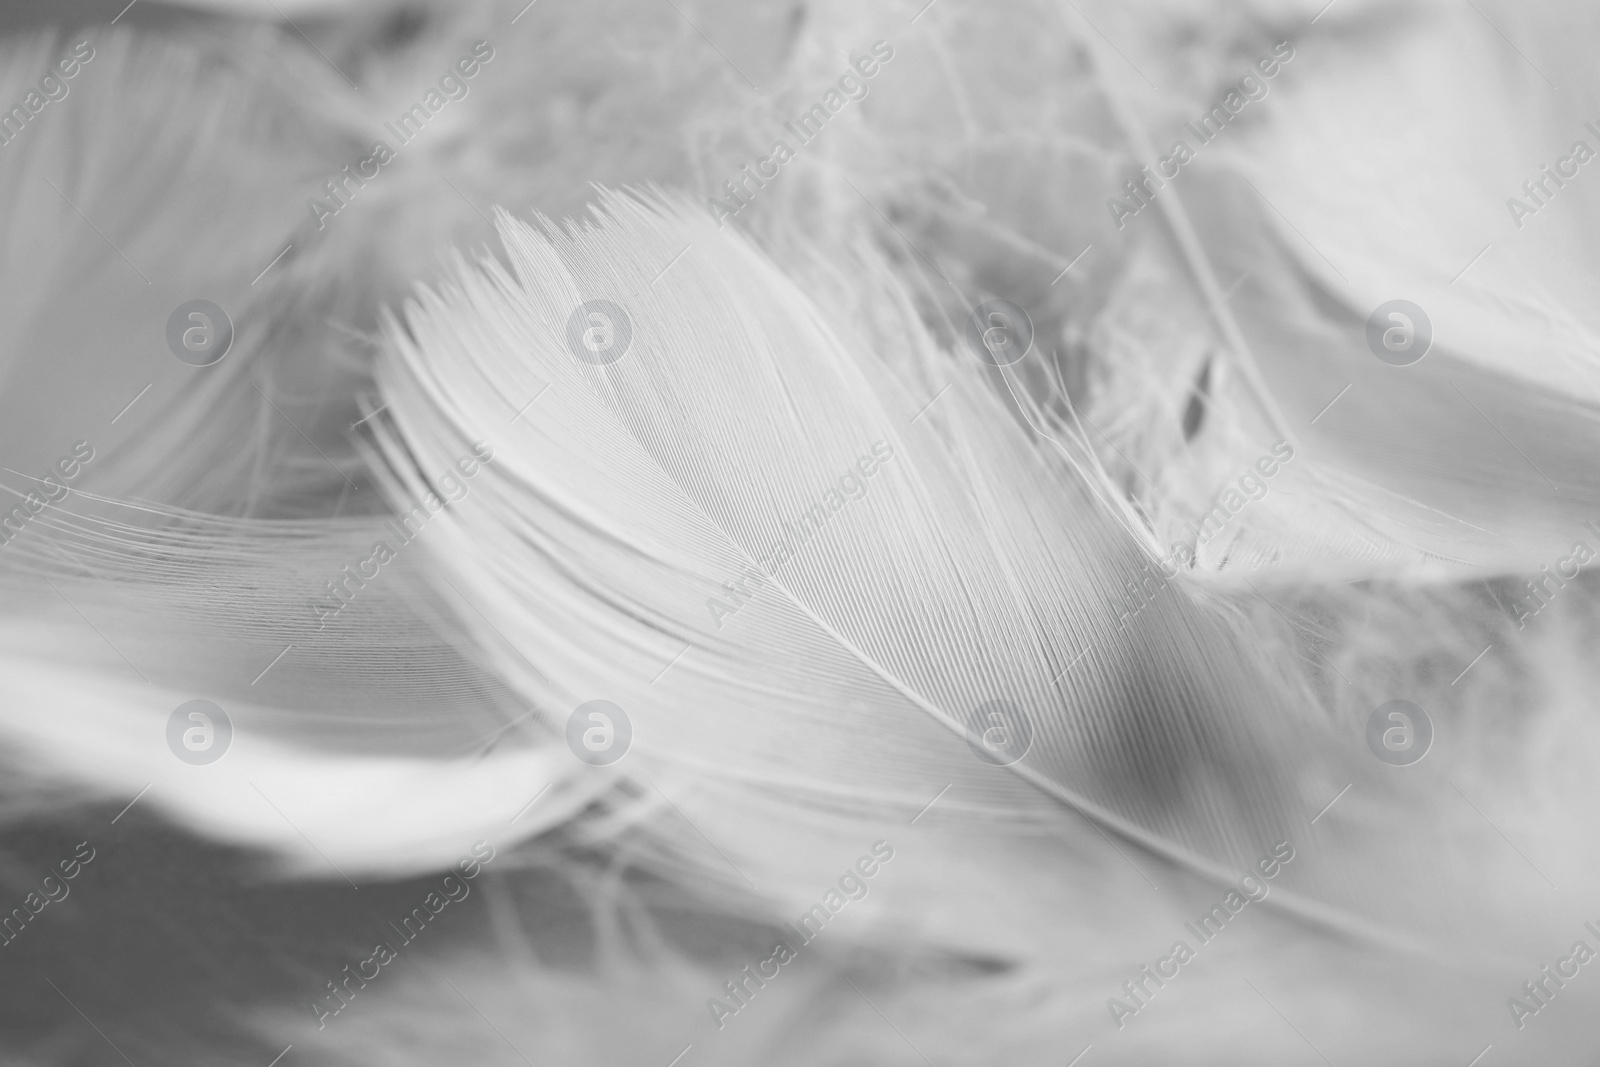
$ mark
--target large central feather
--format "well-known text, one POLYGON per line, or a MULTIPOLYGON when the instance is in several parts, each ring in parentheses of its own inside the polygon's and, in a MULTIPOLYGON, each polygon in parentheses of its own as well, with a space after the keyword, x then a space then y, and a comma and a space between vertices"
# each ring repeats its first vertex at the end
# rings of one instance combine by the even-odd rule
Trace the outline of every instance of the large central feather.
MULTIPOLYGON (((1123 586, 1155 574, 1138 545, 1058 453, 1006 413, 974 358, 943 355, 882 271, 874 275, 883 331, 870 337, 842 328, 774 262, 690 208, 607 195, 599 225, 540 231, 504 216, 500 226, 516 276, 488 260, 411 308, 380 381, 396 427, 385 440, 408 493, 424 489, 413 470, 430 470, 478 438, 494 442, 497 459, 433 545, 484 616, 463 619, 503 660, 498 666, 559 729, 581 701, 613 699, 633 719, 637 753, 630 765, 723 853, 711 866, 763 888, 813 885, 839 858, 801 846, 803 828, 774 846, 768 829, 822 810, 861 819, 862 833, 897 834, 942 789, 952 837, 926 849, 921 906, 937 914, 941 896, 980 892, 1026 865, 1039 885, 1068 884, 1073 842, 1112 830, 1152 852, 1218 878, 1234 877, 1277 841, 1303 839, 1315 810, 1345 782, 1359 781, 1367 798, 1393 796, 1366 753, 1328 731, 1306 686, 1254 646, 1223 604, 1202 602, 1181 582, 1148 581, 1149 607, 1130 613, 1123 586), (1003 769, 979 758, 968 742, 996 700, 1015 708, 1034 733, 1025 757, 1003 769), (625 355, 603 366, 579 355, 585 301, 610 300, 613 337, 632 332, 625 355), (840 480, 878 445, 881 460, 855 500, 840 480), (1014 834, 1054 838, 1041 855, 1015 849, 1014 834), (505 644, 543 652, 536 674, 505 644)), ((1330 915, 1310 898, 1378 916, 1435 911, 1440 893, 1392 894, 1375 886, 1375 870, 1415 866, 1443 879, 1454 863, 1432 853, 1408 864, 1417 843, 1363 826, 1361 843, 1335 829, 1289 879, 1312 894, 1297 906, 1330 915)), ((1021 916, 955 935, 1020 949, 1038 935, 1021 916)))

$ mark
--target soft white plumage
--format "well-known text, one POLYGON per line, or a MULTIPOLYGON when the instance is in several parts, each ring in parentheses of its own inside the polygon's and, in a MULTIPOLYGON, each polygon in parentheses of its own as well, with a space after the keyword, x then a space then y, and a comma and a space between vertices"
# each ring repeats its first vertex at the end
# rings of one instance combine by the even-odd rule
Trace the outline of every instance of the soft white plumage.
MULTIPOLYGON (((98 451, 73 493, 0 548, 6 802, 26 870, 63 834, 103 844, 54 936, 31 928, 0 959, 20 977, 14 1056, 49 1063, 105 1052, 64 999, 137 1062, 320 1056, 336 1062, 653 1062, 969 1062, 1246 1062, 1467 1063, 1577 1062, 1600 983, 1584 970, 1522 1031, 1504 1003, 1582 933, 1595 905, 1591 591, 1580 577, 1524 629, 1494 599, 1589 535, 1592 358, 1573 231, 1592 194, 1567 189, 1524 239, 1456 278, 1524 155, 1550 156, 1520 117, 1560 109, 1489 23, 1509 15, 1414 4, 1402 35, 1368 5, 1082 6, 683 9, 623 3, 557 10, 549 0, 419 14, 428 36, 381 3, 267 11, 309 31, 241 22, 96 31, 94 61, 0 157, 10 203, 4 277, 7 466, 28 476, 82 437, 98 451), (1299 52, 1242 122, 1119 232, 1103 202, 1170 127, 1285 37, 1299 52), (477 838, 499 849, 473 903, 320 1028, 309 1004, 477 838), (894 49, 867 93, 720 229, 702 203, 878 38, 894 49), (495 46, 471 88, 322 227, 304 203, 473 40, 495 46), (895 858, 750 1004, 720 1026, 706 1006, 880 839, 895 858), (1107 1002, 1280 841, 1295 857, 1198 958, 1121 1025, 1107 1002), (1295 458, 1176 578, 1147 581, 1182 530, 1279 439, 1295 458), (1398 293, 1433 312, 1436 350, 1414 368, 1385 367, 1363 349, 1366 307, 1398 293), (160 343, 170 307, 202 294, 235 312, 235 350, 209 369, 176 363, 160 343), (1005 370, 983 366, 964 342, 966 314, 993 294, 1035 311, 1036 353, 1005 370), (1436 750, 1407 769, 1377 763, 1361 734, 1372 708, 1399 695, 1430 709, 1436 750), (171 709, 197 695, 226 706, 238 737, 222 762, 175 762, 162 732, 171 709), (633 719, 633 750, 606 770, 574 760, 563 734, 574 707, 612 699, 633 719), (1418 149, 1402 108, 1341 107, 1352 95, 1491 125, 1497 154, 1418 149), (981 707, 998 699, 1022 709, 1034 732, 1024 759, 991 767, 967 743, 981 707), (577 359, 569 323, 594 298, 624 309, 632 346, 608 366, 577 359), (310 605, 381 540, 395 555, 330 619, 310 605), (176 935, 176 962, 130 963, 128 913, 176 935), (199 1001, 208 1021, 176 1039, 160 1023, 199 1001), (400 545, 391 521, 418 506, 428 523, 400 545), (1404 197, 1385 145, 1412 151, 1404 197)), ((22 95, 62 42, 11 40, 0 102, 22 95)), ((1577 73, 1544 17, 1524 23, 1523 59, 1577 73)))

